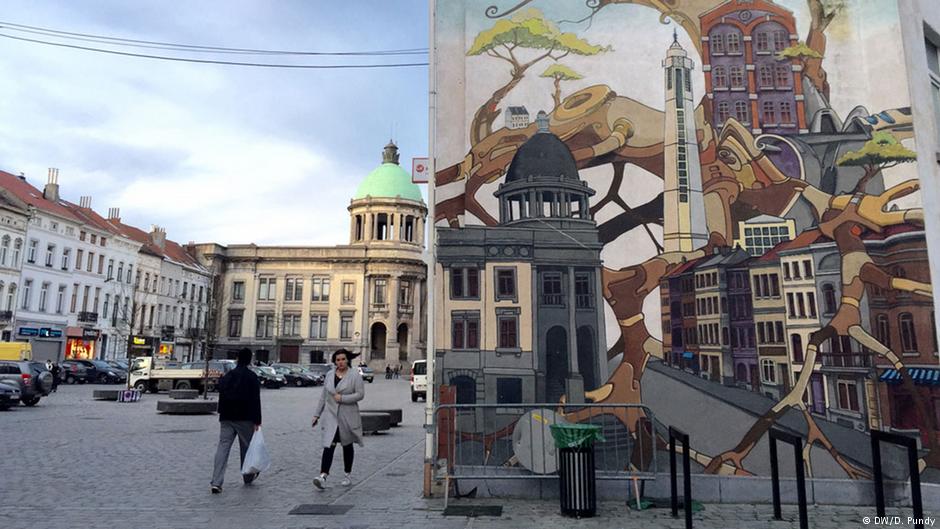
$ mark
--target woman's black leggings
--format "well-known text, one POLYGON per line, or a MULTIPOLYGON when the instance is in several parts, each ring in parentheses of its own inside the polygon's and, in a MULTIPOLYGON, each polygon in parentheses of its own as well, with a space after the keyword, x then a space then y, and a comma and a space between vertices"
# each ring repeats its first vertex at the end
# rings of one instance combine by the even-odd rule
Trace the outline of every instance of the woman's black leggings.
MULTIPOLYGON (((321 461, 321 473, 328 474, 332 465, 335 447, 337 443, 340 443, 340 438, 338 428, 331 445, 323 449, 321 461)), ((343 455, 344 469, 347 474, 351 473, 354 457, 354 448, 352 442, 348 445, 343 445, 343 455)))

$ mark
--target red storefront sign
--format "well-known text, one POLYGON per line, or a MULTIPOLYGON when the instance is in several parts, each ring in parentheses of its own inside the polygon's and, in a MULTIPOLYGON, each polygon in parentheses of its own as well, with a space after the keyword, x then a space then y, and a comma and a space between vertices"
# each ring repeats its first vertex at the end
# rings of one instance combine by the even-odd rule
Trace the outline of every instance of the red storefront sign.
POLYGON ((66 342, 65 357, 67 359, 74 359, 89 360, 95 358, 95 341, 78 338, 68 338, 66 342))

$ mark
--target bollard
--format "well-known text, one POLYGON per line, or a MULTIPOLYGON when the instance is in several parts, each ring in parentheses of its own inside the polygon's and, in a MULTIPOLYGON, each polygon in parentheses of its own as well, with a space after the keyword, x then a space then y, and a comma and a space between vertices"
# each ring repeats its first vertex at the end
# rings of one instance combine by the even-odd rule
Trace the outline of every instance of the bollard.
POLYGON ((808 529, 808 521, 805 486, 804 469, 802 450, 802 438, 785 432, 772 427, 769 432, 771 464, 774 519, 782 520, 779 484, 779 473, 776 441, 781 441, 793 446, 795 460, 800 528, 808 529))
POLYGON ((683 479, 684 499, 685 525, 686 529, 692 529, 692 506, 690 460, 689 449, 690 451, 689 435, 671 426, 670 425, 669 432, 670 470, 671 502, 672 518, 678 518, 678 499, 676 461, 676 441, 679 440, 682 444, 684 449, 683 454, 683 479))
MULTIPOLYGON (((911 487, 912 503, 915 520, 923 520, 923 510, 917 453, 917 439, 910 437, 878 430, 871 430, 871 444, 873 464, 873 481, 875 488, 875 492, 877 513, 879 517, 885 517, 885 505, 883 475, 880 447, 881 441, 905 447, 907 451, 911 487)), ((923 528, 923 523, 916 523, 914 527, 923 528)))

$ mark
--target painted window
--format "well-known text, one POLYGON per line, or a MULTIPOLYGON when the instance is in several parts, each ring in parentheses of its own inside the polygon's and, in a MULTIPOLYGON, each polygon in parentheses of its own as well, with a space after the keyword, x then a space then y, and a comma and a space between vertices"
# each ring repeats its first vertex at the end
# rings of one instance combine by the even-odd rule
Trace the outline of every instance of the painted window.
POLYGON ((789 88, 791 85, 792 74, 791 73, 791 68, 789 64, 782 64, 776 66, 776 88, 789 88))
POLYGON ((755 43, 756 49, 758 53, 766 52, 770 52, 770 47, 769 43, 770 41, 769 36, 767 32, 758 32, 755 36, 755 43))
POLYGON ((775 362, 771 359, 761 359, 761 380, 766 383, 775 384, 777 383, 776 376, 775 362))
POLYGON ((473 267, 460 267, 451 269, 451 299, 479 299, 479 272, 477 268, 473 267))
POLYGON ((719 124, 726 122, 730 115, 730 106, 728 102, 720 102, 717 107, 717 115, 719 124))
POLYGON ((773 88, 774 84, 774 79, 773 68, 768 65, 762 65, 759 69, 759 88, 773 88))
POLYGON ((740 54, 741 52, 740 43, 741 45, 741 34, 734 32, 726 35, 726 48, 728 54, 740 54))
POLYGON ((860 411, 857 387, 856 382, 849 380, 841 380, 840 378, 837 382, 839 408, 856 412, 860 411))
POLYGON ((497 404, 517 404, 522 402, 522 382, 520 378, 514 377, 502 377, 497 379, 497 404))
POLYGON ((452 348, 456 350, 463 350, 467 349, 474 350, 479 349, 479 338, 480 320, 478 312, 454 312, 451 317, 452 325, 452 348))
POLYGON ((512 348, 518 348, 518 318, 514 315, 503 315, 498 317, 498 347, 503 349, 512 348))
POLYGON ((786 31, 782 30, 777 30, 779 31, 774 31, 774 52, 781 52, 788 46, 789 42, 788 36, 786 31))
POLYGON ((791 102, 785 101, 780 103, 779 112, 779 122, 782 124, 793 124, 793 120, 791 102))
POLYGON ((837 307, 836 303, 835 290, 832 284, 827 283, 823 285, 823 294, 824 310, 826 314, 831 314, 835 312, 837 307))
POLYGON ((495 271, 497 284, 496 295, 496 299, 499 300, 508 299, 513 300, 517 297, 516 288, 516 268, 497 268, 495 271))
POLYGON ((472 377, 465 375, 459 375, 451 378, 450 381, 450 385, 456 388, 456 404, 476 404, 476 385, 475 381, 472 377))
POLYGON ((903 313, 899 315, 898 320, 902 349, 904 353, 915 353, 918 349, 914 324, 911 313, 903 313))
POLYGON ((927 57, 929 76, 931 86, 930 89, 932 96, 932 100, 937 132, 938 136, 937 140, 940 144, 940 46, 928 39, 925 42, 927 57))
POLYGON ((742 88, 745 86, 744 79, 744 68, 741 66, 730 66, 730 82, 732 88, 742 88))
POLYGON ((592 274, 585 272, 575 274, 575 284, 576 306, 579 309, 590 309, 594 307, 594 298, 592 284, 592 274))
POLYGON ((562 275, 558 272, 543 273, 541 282, 542 292, 542 305, 560 306, 564 304, 564 299, 562 287, 562 275))
POLYGON ((762 123, 765 125, 776 124, 776 116, 773 102, 769 101, 764 101, 762 104, 762 123))
POLYGON ((710 41, 711 53, 714 55, 724 55, 724 37, 719 34, 711 34, 710 37, 710 41))
POLYGON ((735 104, 735 117, 741 124, 747 125, 749 121, 748 102, 744 101, 736 101, 735 104))
POLYGON ((728 84, 727 69, 723 66, 716 66, 713 70, 712 75, 713 83, 715 88, 727 88, 728 84))

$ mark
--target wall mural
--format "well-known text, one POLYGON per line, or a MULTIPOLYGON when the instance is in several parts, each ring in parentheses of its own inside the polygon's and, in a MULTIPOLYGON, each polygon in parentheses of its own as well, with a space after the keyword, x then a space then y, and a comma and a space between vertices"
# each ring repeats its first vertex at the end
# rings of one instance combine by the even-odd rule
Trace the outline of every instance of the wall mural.
MULTIPOLYGON (((464 403, 560 402, 637 403, 649 405, 660 423, 690 432, 698 471, 728 475, 769 474, 766 433, 773 424, 801 434, 806 440, 805 462, 810 476, 861 479, 872 475, 867 432, 874 428, 907 432, 921 439, 921 468, 925 479, 940 481, 940 368, 910 112, 896 3, 892 0, 673 0, 501 1, 438 1, 436 17, 436 224, 438 231, 436 343, 439 379, 464 403)), ((635 435, 642 412, 617 417, 635 435)), ((494 424, 489 436, 507 435, 513 425, 494 424)), ((567 420, 584 420, 576 411, 567 420)))

